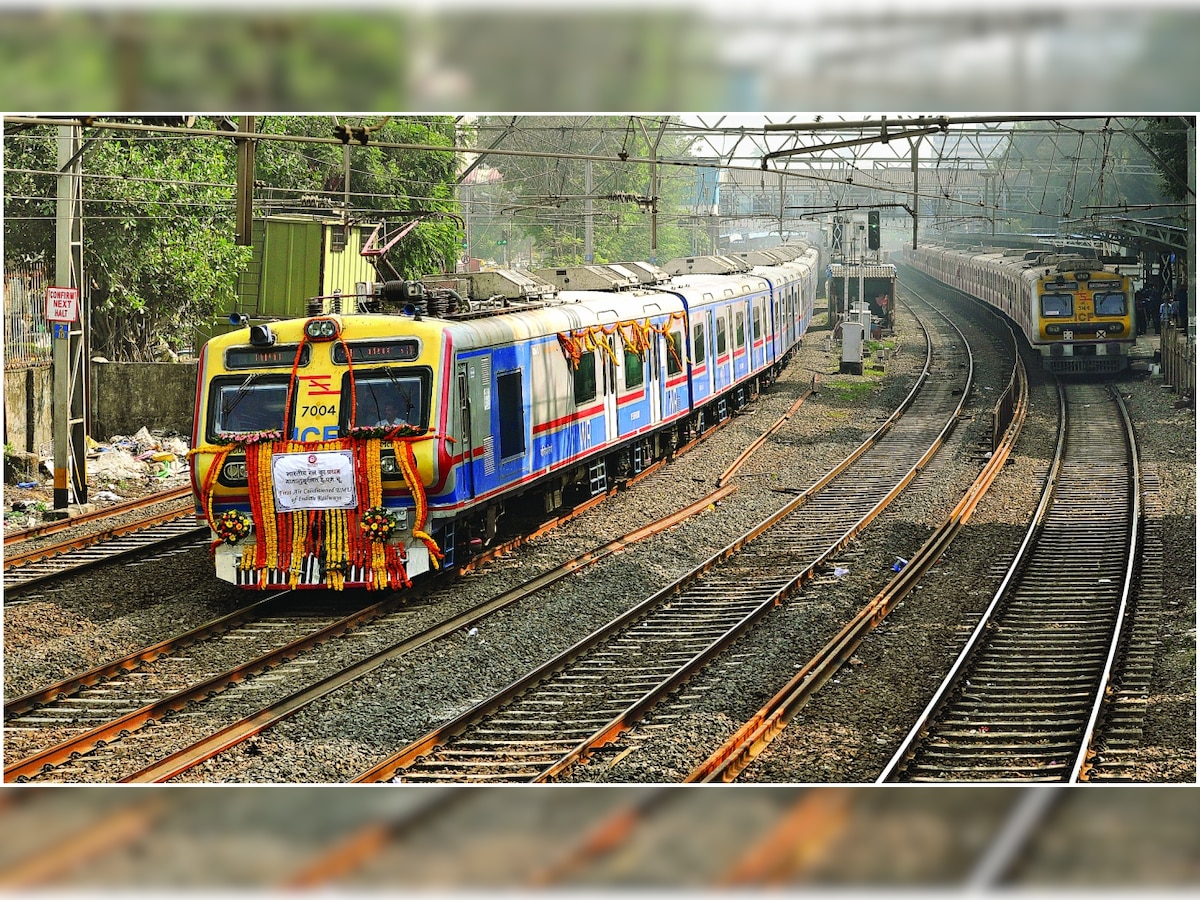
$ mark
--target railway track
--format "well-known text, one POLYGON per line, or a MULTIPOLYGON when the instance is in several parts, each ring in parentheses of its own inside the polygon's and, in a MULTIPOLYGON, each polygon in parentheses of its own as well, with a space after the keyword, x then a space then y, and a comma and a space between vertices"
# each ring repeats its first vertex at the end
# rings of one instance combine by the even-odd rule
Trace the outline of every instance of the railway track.
POLYGON ((1034 522, 999 591, 941 687, 878 781, 1031 781, 1074 782, 1088 777, 1092 743, 1122 634, 1136 565, 1139 506, 1137 455, 1131 426, 1119 397, 1101 385, 1073 384, 1060 387, 1061 428, 1056 458, 1034 522))
POLYGON ((207 535, 207 525, 197 525, 192 508, 190 487, 149 495, 75 518, 50 523, 6 536, 5 546, 25 547, 5 558, 3 578, 6 598, 18 596, 31 586, 90 567, 128 556, 145 554, 159 548, 168 547, 191 539, 198 540, 207 535), (147 510, 152 507, 173 502, 172 506, 130 522, 104 527, 105 520, 147 510), (98 529, 48 544, 35 540, 85 525, 98 525, 98 529))
MULTIPOLYGON (((353 629, 389 634, 405 629, 402 612, 390 619, 395 607, 434 591, 437 579, 414 592, 396 594, 346 616, 300 617, 282 611, 295 605, 297 594, 285 591, 154 646, 12 700, 5 706, 5 725, 11 741, 20 741, 22 733, 54 735, 53 743, 5 767, 5 781, 58 780, 82 774, 97 750, 109 757, 114 746, 146 726, 168 722, 179 715, 194 716, 190 708, 277 666, 274 678, 305 681, 303 653, 353 629), (203 648, 215 644, 218 657, 229 646, 238 647, 239 663, 224 671, 203 648), (218 668, 221 674, 198 677, 195 665, 176 673, 170 671, 173 660, 203 660, 202 668, 218 668), (247 651, 256 649, 262 653, 246 662, 247 651)), ((674 514, 592 550, 523 586, 449 618, 317 683, 237 720, 227 727, 197 740, 123 778, 127 781, 163 781, 183 772, 264 729, 384 662, 445 636, 594 563, 711 506, 737 489, 726 484, 674 514)), ((661 468, 658 464, 642 471, 630 484, 654 478, 661 468)), ((805 392, 784 416, 789 418, 809 394, 805 392)), ((544 525, 536 534, 570 518, 569 514, 544 525)), ((490 551, 498 555, 513 547, 520 539, 490 551)))
POLYGON ((548 781, 560 775, 593 749, 611 741, 732 645, 746 629, 801 587, 883 509, 927 463, 955 423, 971 383, 972 363, 965 339, 946 319, 938 319, 937 328, 927 330, 927 363, 919 381, 901 408, 857 451, 818 482, 700 566, 505 689, 359 776, 357 781, 464 782, 548 781))
POLYGON ((946 518, 883 589, 869 601, 809 661, 797 667, 797 673, 751 717, 688 775, 686 782, 733 781, 786 728, 788 723, 849 659, 869 633, 917 587, 955 540, 1005 465, 1021 431, 1029 403, 1028 376, 1011 333, 1004 329, 1009 339, 1003 355, 1012 361, 1011 391, 1003 393, 992 413, 993 422, 1007 421, 984 468, 946 518), (1000 418, 997 409, 1011 407, 1011 416, 1000 418))

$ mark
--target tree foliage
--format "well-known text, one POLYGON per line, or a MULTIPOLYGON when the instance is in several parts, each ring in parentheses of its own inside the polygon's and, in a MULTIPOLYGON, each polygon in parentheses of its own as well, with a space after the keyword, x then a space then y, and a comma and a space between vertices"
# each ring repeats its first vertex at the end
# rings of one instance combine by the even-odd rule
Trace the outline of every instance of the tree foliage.
POLYGON ((349 196, 354 219, 368 222, 382 220, 398 225, 423 214, 422 223, 389 252, 388 261, 407 278, 452 267, 460 238, 454 194, 457 157, 449 150, 455 143, 454 121, 449 117, 349 117, 294 117, 270 116, 258 121, 258 129, 264 132, 329 138, 336 125, 370 129, 365 146, 354 138, 344 145, 261 142, 256 157, 256 178, 267 188, 260 193, 271 209, 339 208, 347 195, 345 178, 347 155, 350 163, 349 196), (386 143, 445 146, 448 152, 405 150, 381 145, 386 143))
POLYGON ((1188 195, 1188 130, 1195 130, 1195 117, 1150 117, 1147 122, 1143 137, 1153 154, 1155 167, 1160 174, 1162 191, 1174 201, 1185 201, 1188 195))
MULTIPOLYGON (((238 276, 251 257, 250 248, 235 245, 236 146, 232 139, 88 130, 84 157, 84 289, 90 304, 93 351, 113 360, 153 359, 191 346, 195 329, 208 323, 235 299, 238 276)), ((435 215, 393 249, 390 259, 407 278, 439 269, 455 256, 460 234, 455 219, 443 216, 453 208, 455 159, 453 153, 382 148, 372 142, 453 145, 453 120, 442 117, 388 120, 364 146, 351 142, 351 217, 366 222, 382 217, 409 218, 414 211, 435 215)), ((57 132, 52 128, 36 127, 7 134, 4 144, 5 188, 5 264, 42 263, 53 272, 55 244, 57 132)), ((256 213, 299 206, 303 196, 342 201, 343 147, 339 145, 283 143, 265 137, 256 143, 256 213)), ((259 133, 332 136, 332 119, 327 117, 271 117, 259 123, 259 133)), ((216 128, 215 120, 199 118, 195 127, 216 128)))
MULTIPOLYGON (((234 296, 235 275, 249 258, 249 249, 234 245, 232 192, 234 166, 233 149, 225 143, 172 136, 100 132, 89 135, 83 158, 83 286, 90 304, 93 352, 121 360, 154 358, 190 346, 192 325, 205 320, 234 296)), ((52 266, 55 249, 56 133, 40 127, 5 141, 5 259, 43 260, 52 266)))

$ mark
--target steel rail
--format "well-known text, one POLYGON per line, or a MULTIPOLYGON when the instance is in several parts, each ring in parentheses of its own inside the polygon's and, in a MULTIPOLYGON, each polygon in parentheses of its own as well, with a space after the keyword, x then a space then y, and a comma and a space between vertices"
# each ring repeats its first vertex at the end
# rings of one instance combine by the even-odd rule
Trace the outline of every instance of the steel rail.
MULTIPOLYGON (((192 494, 192 488, 188 485, 120 502, 94 511, 63 519, 46 522, 40 525, 11 532, 4 536, 4 546, 8 546, 76 527, 91 522, 132 511, 154 504, 189 498, 192 494)), ((9 559, 5 559, 5 568, 7 568, 9 559)))
POLYGON ((792 718, 820 689, 850 657, 865 638, 920 581, 953 542, 1005 464, 1020 433, 1028 407, 1028 385, 1026 369, 1014 345, 1014 373, 1018 395, 1015 415, 998 448, 947 517, 895 577, 870 601, 764 705, 686 778, 685 783, 722 781, 731 782, 784 730, 792 718))
POLYGON ((524 599, 571 575, 622 550, 634 543, 672 527, 723 499, 737 489, 727 485, 666 517, 592 550, 509 591, 505 592, 404 640, 275 703, 122 779, 122 783, 164 782, 181 774, 210 758, 287 718, 314 701, 360 678, 384 664, 475 623, 501 609, 524 599))
POLYGON ((1125 629, 1125 619, 1136 573, 1136 562, 1140 556, 1138 524, 1142 516, 1140 482, 1141 477, 1135 430, 1121 393, 1109 387, 1122 419, 1127 445, 1130 449, 1129 458, 1132 508, 1130 514, 1133 525, 1130 530, 1130 543, 1127 549, 1127 563, 1109 650, 1100 677, 1100 686, 1084 729, 1080 750, 1072 766, 1071 783, 1088 780, 1092 759, 1097 752, 1092 745, 1101 711, 1108 700, 1108 692, 1105 688, 1110 682, 1114 664, 1125 629))
POLYGON ((263 654, 252 660, 106 722, 68 740, 47 748, 4 768, 4 782, 24 782, 73 758, 102 746, 113 739, 145 727, 231 686, 277 665, 350 629, 379 616, 401 603, 427 593, 433 587, 427 584, 423 590, 395 594, 337 620, 301 638, 263 654))
MULTIPOLYGON (((1106 590, 1092 589, 1092 595, 1073 595, 1080 621, 1070 621, 1064 635, 1083 634, 1094 646, 1103 630, 1107 656, 1091 670, 1094 653, 1075 645, 1073 650, 1054 651, 1080 661, 1079 672, 1064 672, 1059 681, 1076 683, 1078 693, 1089 683, 1087 708, 1078 727, 1073 724, 1081 700, 1046 681, 1041 685, 1041 703, 1025 699, 1021 708, 1012 701, 984 700, 984 686, 991 680, 985 675, 972 676, 974 695, 969 720, 980 722, 979 733, 993 732, 988 723, 1004 725, 1007 715, 1043 713, 1031 735, 1004 727, 995 728, 996 738, 980 739, 976 756, 985 761, 990 751, 997 763, 988 768, 1007 781, 1051 780, 1074 783, 1081 777, 1124 624, 1138 539, 1134 513, 1138 508, 1137 481, 1131 481, 1128 473, 1136 468, 1136 447, 1131 441, 1131 426, 1118 396, 1113 401, 1120 411, 1127 464, 1121 483, 1130 487, 1130 496, 1121 527, 1126 535, 1122 565, 1124 575, 1117 596, 1109 601, 1106 590), (1111 603, 1111 622, 1090 615, 1090 609, 1105 617, 1111 603), (1070 751, 1071 760, 1060 757, 1070 751)), ((951 709, 952 700, 973 667, 980 662, 1010 603, 1041 583, 1029 568, 1040 552, 1055 560, 1054 573, 1073 574, 1083 566, 1096 564, 1094 555, 1081 556, 1074 566, 1047 530, 1053 520, 1061 530, 1079 502, 1067 497, 1058 498, 1063 481, 1092 482, 1080 462, 1067 463, 1068 444, 1073 440, 1066 391, 1059 381, 1060 425, 1055 453, 1036 512, 1015 557, 994 596, 941 685, 879 777, 877 783, 901 779, 930 737, 936 721, 951 709), (1068 510, 1055 516, 1056 507, 1068 510)), ((1028 625, 1019 620, 997 632, 1018 641, 1024 632, 1059 628, 1058 622, 1028 625)), ((964 740, 963 735, 947 733, 938 739, 947 753, 964 740)), ((1052 601, 1032 594, 1033 609, 1041 609, 1052 601)), ((1045 667, 1052 659, 1046 652, 1036 656, 1045 667)), ((1022 646, 1023 659, 1039 648, 1022 646)), ((961 765, 961 771, 980 775, 980 770, 961 765)), ((1005 651, 995 651, 996 661, 1006 659, 1005 651)), ((999 691, 1006 678, 998 676, 995 689, 999 691)), ((1077 531, 1072 530, 1072 543, 1078 543, 1077 531)), ((1102 472, 1120 468, 1104 464, 1102 472)), ((1102 531, 1099 538, 1110 540, 1102 531)))
POLYGON ((101 665, 48 686, 40 688, 5 702, 3 712, 5 723, 10 724, 21 716, 46 704, 71 695, 83 688, 94 686, 114 677, 135 671, 139 666, 211 636, 225 632, 259 616, 280 598, 290 593, 286 591, 263 598, 248 606, 203 624, 194 629, 101 665))
POLYGON ((910 754, 916 741, 924 731, 963 670, 986 634, 987 628, 1009 586, 1015 579, 1021 563, 1026 557, 1050 507, 1054 486, 1061 468, 1066 438, 1066 399, 1060 380, 1057 388, 1060 427, 1054 452, 1040 498, 1029 525, 1011 563, 993 597, 943 681, 900 745, 896 752, 877 778, 875 783, 885 783, 890 780, 901 764, 910 754))
POLYGON ((182 522, 193 514, 189 511, 170 511, 127 525, 119 526, 37 550, 32 550, 6 560, 4 568, 4 587, 6 592, 22 592, 30 586, 84 568, 147 551, 158 545, 168 545, 206 532, 209 526, 182 522))
MULTIPOLYGON (((360 782, 387 780, 439 746, 446 744, 536 685, 563 670, 620 633, 627 632, 661 608, 679 601, 684 591, 700 585, 702 577, 714 571, 719 564, 737 555, 753 540, 781 522, 873 446, 911 404, 929 375, 933 357, 932 341, 926 331, 927 358, 922 373, 906 400, 877 431, 832 471, 799 496, 676 582, 634 607, 514 683, 444 725, 413 742, 355 779, 360 782)), ((934 446, 925 452, 885 497, 866 512, 800 574, 787 579, 783 586, 772 585, 763 596, 751 601, 753 607, 743 614, 731 608, 737 620, 719 626, 723 633, 697 653, 689 651, 689 661, 681 665, 671 664, 673 672, 603 725, 569 749, 549 766, 539 763, 537 773, 527 780, 545 781, 561 773, 592 748, 607 743, 655 704, 663 695, 683 683, 736 639, 746 628, 791 593, 874 516, 917 474, 956 423, 969 389, 972 366, 968 367, 967 388, 957 391, 959 398, 954 411, 933 442, 934 446)))

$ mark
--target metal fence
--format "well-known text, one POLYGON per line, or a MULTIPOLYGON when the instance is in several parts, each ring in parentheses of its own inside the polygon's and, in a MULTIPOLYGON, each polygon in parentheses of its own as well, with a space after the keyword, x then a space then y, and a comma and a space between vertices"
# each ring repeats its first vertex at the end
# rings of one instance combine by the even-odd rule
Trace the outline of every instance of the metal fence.
POLYGON ((1171 385, 1176 392, 1194 400, 1196 380, 1196 349, 1195 342, 1189 339, 1188 328, 1178 328, 1164 324, 1161 335, 1160 346, 1162 372, 1165 382, 1171 385))
POLYGON ((50 365, 52 356, 50 331, 45 316, 46 271, 42 269, 8 270, 4 272, 4 366, 6 370, 50 365))

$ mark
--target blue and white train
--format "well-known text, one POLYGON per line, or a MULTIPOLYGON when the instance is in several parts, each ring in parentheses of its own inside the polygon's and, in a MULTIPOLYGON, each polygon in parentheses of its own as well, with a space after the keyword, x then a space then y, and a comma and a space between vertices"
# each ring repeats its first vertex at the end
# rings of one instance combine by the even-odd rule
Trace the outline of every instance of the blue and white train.
MULTIPOLYGON (((820 268, 818 251, 804 244, 736 256, 672 260, 661 269, 635 265, 546 271, 544 294, 502 298, 482 279, 451 276, 378 285, 372 313, 326 313, 242 328, 211 340, 201 354, 193 439, 193 480, 198 513, 210 523, 218 577, 246 587, 396 587, 491 541, 506 510, 551 511, 575 495, 597 494, 659 460, 714 422, 724 418, 777 376, 810 325, 820 268), (580 288, 599 272, 610 278, 607 289, 580 288)), ((513 273, 511 283, 530 282, 528 273, 513 273)))

